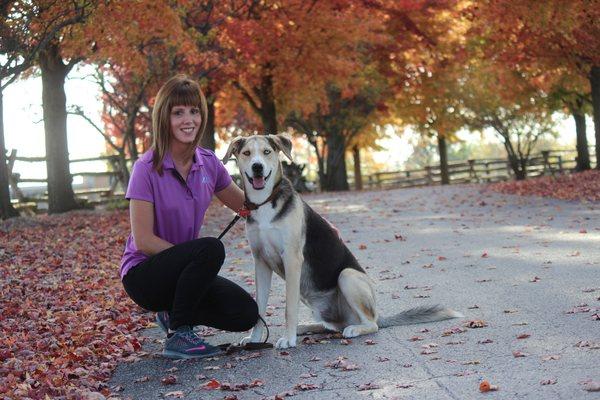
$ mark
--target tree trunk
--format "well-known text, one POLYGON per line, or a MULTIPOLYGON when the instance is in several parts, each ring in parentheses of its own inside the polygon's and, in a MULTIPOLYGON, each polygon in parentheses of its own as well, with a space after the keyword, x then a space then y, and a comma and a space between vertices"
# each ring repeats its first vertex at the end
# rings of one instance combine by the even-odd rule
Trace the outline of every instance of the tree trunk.
POLYGON ((526 179, 526 167, 521 167, 523 163, 515 154, 511 154, 509 153, 508 157, 511 168, 515 174, 516 181, 517 180, 522 180, 526 179))
POLYGON ((262 79, 260 91, 261 110, 260 114, 261 120, 263 124, 264 134, 278 134, 278 127, 275 100, 273 90, 273 85, 272 76, 267 74, 262 79))
POLYGON ((328 137, 327 143, 326 182, 325 189, 332 191, 345 191, 349 190, 349 187, 347 179, 347 171, 345 161, 345 147, 344 138, 339 132, 332 132, 328 137))
POLYGON ((312 140, 309 138, 308 140, 310 144, 314 147, 317 158, 318 163, 318 167, 319 185, 320 190, 322 191, 326 190, 325 185, 326 179, 324 161, 319 149, 317 140, 316 139, 312 140))
POLYGON ((439 133, 437 134, 438 144, 438 149, 440 160, 441 181, 442 185, 450 184, 448 164, 447 147, 446 140, 444 136, 439 133))
POLYGON ((360 157, 360 150, 356 144, 353 148, 354 171, 355 189, 357 190, 361 190, 363 189, 362 178, 361 166, 360 157))
POLYGON ((206 128, 200 143, 201 147, 214 151, 216 146, 215 139, 215 109, 214 100, 210 100, 207 97, 207 111, 208 111, 206 128))
POLYGON ((590 161, 588 145, 586 133, 586 127, 585 114, 581 110, 582 101, 580 99, 577 103, 577 108, 572 108, 572 114, 575 121, 576 129, 576 137, 577 159, 576 170, 579 171, 590 170, 590 161))
POLYGON ((64 64, 57 44, 51 44, 44 52, 40 53, 40 64, 43 88, 42 94, 45 135, 49 213, 57 213, 64 212, 78 208, 72 188, 72 177, 70 173, 66 124, 67 116, 64 83, 66 77, 72 66, 64 64))
POLYGON ((6 219, 18 216, 19 214, 12 205, 10 200, 9 181, 6 156, 6 152, 4 138, 3 106, 3 96, 1 88, 0 90, 0 219, 6 219))
POLYGON ((593 114, 595 133, 596 143, 595 141, 596 164, 596 169, 600 169, 600 66, 593 66, 591 70, 590 76, 590 80, 592 96, 593 110, 593 114))
POLYGON ((137 115, 139 110, 139 106, 135 105, 137 106, 130 107, 127 113, 127 119, 124 137, 125 142, 127 145, 131 159, 134 163, 139 157, 136 141, 135 127, 137 119, 137 115))

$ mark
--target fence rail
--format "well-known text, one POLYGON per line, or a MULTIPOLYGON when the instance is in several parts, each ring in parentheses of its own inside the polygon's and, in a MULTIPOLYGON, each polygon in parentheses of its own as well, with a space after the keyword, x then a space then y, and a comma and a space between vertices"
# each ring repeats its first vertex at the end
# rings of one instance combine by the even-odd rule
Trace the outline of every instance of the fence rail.
MULTIPOLYGON (((473 159, 461 162, 448 162, 448 171, 450 183, 471 183, 504 181, 515 177, 507 158, 498 158, 494 159, 473 159)), ((381 189, 405 187, 414 187, 441 184, 441 169, 439 165, 419 169, 379 172, 363 177, 363 186, 370 189, 374 188, 381 189)), ((532 156, 529 160, 527 167, 527 177, 533 177, 543 175, 553 175, 574 171, 576 164, 576 150, 548 150, 532 156)), ((592 165, 596 162, 594 154, 590 154, 592 165)))
MULTIPOLYGON (((506 180, 513 178, 514 174, 506 157, 493 159, 474 159, 458 162, 449 162, 448 169, 450 183, 465 183, 494 182, 506 180)), ((418 169, 378 172, 362 178, 363 186, 368 189, 382 189, 434 185, 441 184, 441 169, 439 165, 418 169)), ((109 186, 97 187, 74 188, 74 192, 77 197, 96 202, 124 195, 116 190, 120 181, 119 172, 115 167, 119 157, 114 155, 69 160, 70 164, 84 162, 107 161, 107 171, 88 171, 71 173, 72 177, 78 176, 87 177, 108 177, 109 186), (114 169, 110 171, 109 164, 114 169)), ((576 164, 576 150, 547 150, 531 156, 527 168, 527 176, 554 175, 574 171, 576 164)), ((9 175, 9 182, 14 203, 18 206, 26 204, 30 207, 38 202, 47 200, 47 194, 45 190, 34 198, 30 196, 25 196, 19 184, 26 183, 34 183, 47 184, 47 179, 41 178, 23 178, 17 173, 12 173, 15 161, 35 163, 47 161, 45 157, 22 157, 16 155, 16 150, 12 150, 7 157, 7 164, 9 175)), ((590 150, 590 160, 593 166, 596 162, 594 152, 590 150)))
MULTIPOLYGON (((71 173, 71 177, 83 177, 98 178, 107 177, 108 186, 98 187, 88 187, 74 188, 74 193, 78 198, 87 200, 91 202, 99 202, 117 196, 123 196, 123 193, 118 191, 118 187, 120 180, 120 172, 116 170, 108 170, 110 164, 114 168, 115 164, 118 160, 118 156, 114 155, 102 156, 69 160, 69 164, 85 162, 107 161, 107 171, 81 171, 71 173)), ((28 183, 38 183, 42 187, 47 185, 47 178, 21 177, 19 173, 13 172, 15 162, 37 163, 46 161, 46 157, 29 157, 17 156, 16 150, 12 150, 7 156, 7 163, 9 179, 9 185, 11 190, 12 200, 16 207, 36 208, 38 202, 43 202, 47 200, 47 191, 44 187, 41 192, 33 196, 27 196, 23 193, 26 188, 19 184, 28 183)))

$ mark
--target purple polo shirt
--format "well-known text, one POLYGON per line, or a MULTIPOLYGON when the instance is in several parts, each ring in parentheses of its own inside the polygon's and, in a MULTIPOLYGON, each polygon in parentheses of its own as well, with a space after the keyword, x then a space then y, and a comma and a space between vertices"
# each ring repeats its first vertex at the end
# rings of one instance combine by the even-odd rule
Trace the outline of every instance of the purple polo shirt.
MULTIPOLYGON (((152 165, 153 150, 143 154, 134 164, 126 195, 126 199, 133 199, 147 201, 154 204, 154 234, 159 237, 173 244, 178 244, 198 238, 205 213, 210 204, 213 194, 226 188, 233 181, 221 162, 212 151, 201 148, 196 148, 193 163, 185 182, 175 168, 171 155, 167 153, 163 160, 163 176, 159 175, 152 165)), ((146 260, 148 256, 138 251, 135 245, 132 234, 130 234, 121 261, 120 272, 121 280, 131 268, 146 260)))

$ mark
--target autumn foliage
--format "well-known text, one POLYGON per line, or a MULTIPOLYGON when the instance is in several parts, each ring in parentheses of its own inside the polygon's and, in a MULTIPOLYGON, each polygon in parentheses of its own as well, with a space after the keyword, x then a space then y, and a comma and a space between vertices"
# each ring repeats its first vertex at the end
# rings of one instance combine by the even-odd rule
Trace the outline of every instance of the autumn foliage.
POLYGON ((83 398, 89 392, 108 393, 107 381, 118 362, 134 356, 141 347, 135 332, 147 325, 147 316, 128 299, 118 280, 118 264, 124 243, 123 233, 128 229, 127 213, 120 212, 101 214, 87 212, 75 214, 16 220, 7 230, 0 229, 0 240, 3 244, 0 254, 0 321, 0 393, 9 398, 83 398))
POLYGON ((600 201, 600 171, 596 170, 588 171, 555 177, 549 176, 534 178, 525 181, 505 182, 497 183, 489 185, 490 189, 503 193, 520 195, 548 197, 564 200, 585 201, 597 202, 600 201))

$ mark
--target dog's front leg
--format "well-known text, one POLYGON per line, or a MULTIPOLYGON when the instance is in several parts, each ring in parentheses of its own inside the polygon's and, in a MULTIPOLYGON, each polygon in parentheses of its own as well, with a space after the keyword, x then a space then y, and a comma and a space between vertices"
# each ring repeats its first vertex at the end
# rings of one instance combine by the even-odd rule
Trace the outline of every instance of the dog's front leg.
POLYGON ((300 295, 300 281, 302 265, 302 257, 298 255, 294 254, 284 257, 284 263, 286 287, 286 332, 285 336, 279 339, 276 344, 276 348, 296 347, 298 321, 298 314, 300 295))
MULTIPOLYGON (((261 260, 256 259, 255 262, 255 274, 256 298, 259 314, 264 320, 266 312, 272 277, 272 270, 261 260)), ((242 339, 241 344, 243 345, 249 342, 260 342, 263 334, 264 326, 261 320, 259 319, 252 330, 251 335, 242 339)))

